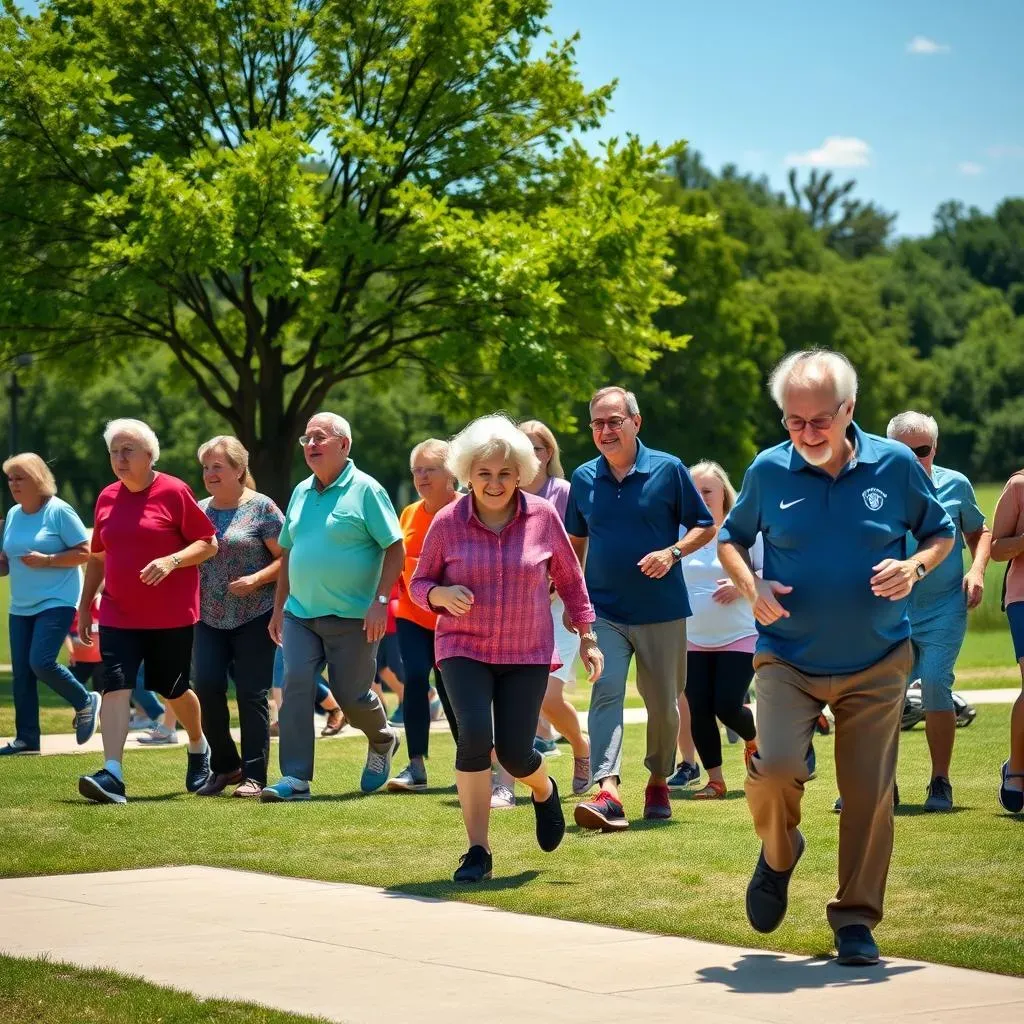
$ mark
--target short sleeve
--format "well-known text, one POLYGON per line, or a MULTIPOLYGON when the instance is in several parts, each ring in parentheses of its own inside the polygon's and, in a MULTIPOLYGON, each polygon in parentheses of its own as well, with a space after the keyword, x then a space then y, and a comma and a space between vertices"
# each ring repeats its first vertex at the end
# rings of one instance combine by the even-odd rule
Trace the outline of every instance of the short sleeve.
POLYGON ((588 537, 588 528, 587 523, 579 508, 578 499, 582 486, 578 470, 572 478, 567 498, 564 519, 565 528, 568 535, 578 537, 588 537))
POLYGON ((190 488, 186 485, 182 484, 180 492, 181 510, 181 519, 179 525, 179 530, 183 538, 189 543, 201 540, 209 540, 216 535, 216 529, 206 513, 201 509, 190 488))
POLYGON ((403 538, 401 527, 391 500, 385 489, 379 485, 366 486, 363 497, 363 515, 366 529, 380 547, 386 549, 403 538))
POLYGON ((257 524, 257 536, 263 540, 277 540, 282 530, 284 522, 284 516, 277 504, 267 496, 263 503, 257 524))
POLYGON ((679 524, 685 526, 688 530, 699 527, 714 526, 713 518, 697 489, 687 468, 681 462, 677 462, 675 467, 680 496, 679 524))
POLYGON ((88 533, 76 511, 67 503, 61 502, 58 511, 57 531, 62 542, 68 548, 75 547, 88 541, 88 533))
POLYGON ((750 551, 761 531, 760 498, 760 486, 757 463, 746 471, 740 492, 719 532, 719 541, 732 543, 750 551))
POLYGON ((285 550, 289 550, 293 545, 293 541, 290 529, 291 513, 296 500, 296 494, 299 492, 297 487, 291 494, 283 519, 277 539, 279 546, 285 550))
POLYGON ((108 506, 102 493, 96 503, 94 510, 93 525, 93 529, 90 542, 90 551, 94 553, 100 553, 106 551, 102 539, 102 526, 108 514, 108 506))
POLYGON ((970 482, 965 477, 962 482, 962 491, 960 507, 961 529, 963 533, 968 534, 974 533, 982 528, 985 524, 985 516, 979 506, 974 489, 970 482))
POLYGON ((952 520, 938 499, 934 485, 915 457, 907 460, 908 472, 907 505, 908 527, 919 544, 936 535, 955 536, 955 527, 952 520))

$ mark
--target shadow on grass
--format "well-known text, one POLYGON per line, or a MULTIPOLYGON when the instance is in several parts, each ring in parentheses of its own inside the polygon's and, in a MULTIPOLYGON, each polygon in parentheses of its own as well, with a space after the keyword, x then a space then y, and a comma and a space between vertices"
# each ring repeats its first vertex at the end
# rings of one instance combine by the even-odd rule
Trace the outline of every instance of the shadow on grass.
POLYGON ((541 873, 535 870, 524 870, 515 875, 494 878, 490 880, 471 884, 454 882, 449 879, 428 882, 406 883, 390 886, 385 891, 387 895, 397 898, 407 898, 433 900, 442 900, 464 895, 496 892, 517 889, 537 879, 541 873))
POLYGON ((899 807, 894 810, 894 817, 911 817, 925 815, 929 815, 933 817, 939 818, 972 810, 972 808, 963 806, 955 806, 949 810, 941 811, 932 811, 928 810, 922 805, 908 805, 901 803, 899 807))
POLYGON ((876 966, 856 968, 839 966, 833 958, 824 956, 793 960, 776 953, 743 954, 731 967, 709 967, 700 969, 696 972, 700 982, 724 985, 730 992, 748 994, 784 994, 806 989, 853 987, 884 983, 897 975, 923 969, 917 965, 891 965, 883 961, 876 966))

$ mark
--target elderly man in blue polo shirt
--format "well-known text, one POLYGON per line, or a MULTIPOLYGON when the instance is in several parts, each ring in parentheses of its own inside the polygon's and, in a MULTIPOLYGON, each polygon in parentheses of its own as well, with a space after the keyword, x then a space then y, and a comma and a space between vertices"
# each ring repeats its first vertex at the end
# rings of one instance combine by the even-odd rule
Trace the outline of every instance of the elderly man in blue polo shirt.
POLYGON ((624 703, 628 670, 634 654, 637 662, 637 688, 648 710, 646 767, 651 775, 645 792, 644 817, 657 820, 672 817, 667 778, 674 771, 678 722, 677 701, 685 686, 686 656, 686 619, 691 613, 679 559, 709 542, 715 534, 713 519, 682 462, 675 456, 647 448, 637 439, 641 418, 635 395, 617 386, 597 390, 590 403, 592 437, 601 455, 577 469, 572 478, 565 519, 568 535, 585 569, 586 584, 597 614, 595 632, 606 659, 603 675, 594 683, 588 723, 594 779, 601 787, 596 799, 576 805, 574 817, 579 826, 609 832, 628 827, 619 791, 624 703), (679 526, 688 530, 680 540, 679 526))
POLYGON ((772 932, 786 915, 789 879, 805 847, 799 828, 801 796, 808 776, 804 758, 818 716, 827 702, 836 719, 835 753, 838 784, 844 802, 839 831, 839 889, 827 910, 841 964, 875 964, 880 956, 871 931, 880 921, 893 840, 892 795, 904 690, 913 661, 907 600, 915 584, 943 561, 953 546, 954 529, 927 476, 908 447, 864 432, 852 421, 857 393, 857 375, 844 355, 820 350, 791 353, 774 369, 769 385, 791 439, 759 454, 747 471, 741 492, 719 535, 720 563, 754 609, 759 635, 754 661, 759 752, 750 760, 745 792, 762 849, 745 897, 748 920, 760 932, 772 932), (764 545, 763 579, 752 573, 746 553, 760 532, 764 545), (908 532, 919 544, 912 558, 905 555, 908 532))

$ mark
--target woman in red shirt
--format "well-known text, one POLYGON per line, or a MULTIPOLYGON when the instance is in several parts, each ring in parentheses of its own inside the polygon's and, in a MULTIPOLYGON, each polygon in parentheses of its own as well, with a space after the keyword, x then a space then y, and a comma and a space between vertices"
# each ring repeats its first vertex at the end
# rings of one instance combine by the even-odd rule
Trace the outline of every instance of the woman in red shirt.
POLYGON ((458 727, 456 782, 470 846, 454 875, 455 881, 473 882, 491 877, 492 859, 488 838, 491 749, 505 769, 532 790, 538 843, 546 853, 556 849, 564 834, 565 825, 557 788, 532 745, 554 655, 554 637, 550 610, 549 581, 553 582, 581 639, 580 655, 593 680, 600 675, 604 660, 589 626, 595 618, 579 565, 557 511, 547 500, 521 491, 520 480, 533 480, 539 465, 529 440, 505 415, 478 418, 452 440, 448 469, 472 490, 440 510, 429 528, 411 585, 411 598, 422 608, 438 613, 435 650, 458 727))
POLYGON ((92 802, 122 804, 127 802, 121 765, 129 721, 130 698, 141 665, 145 666, 146 686, 166 698, 189 737, 186 789, 193 793, 206 783, 210 770, 210 749, 202 731, 199 699, 189 685, 194 627, 199 615, 199 564, 217 553, 215 529, 184 482, 154 469, 160 450, 156 435, 144 421, 119 418, 108 423, 103 435, 117 481, 101 491, 96 503, 90 555, 78 610, 79 638, 86 647, 92 645, 92 604, 102 581, 104 593, 100 608, 99 638, 104 667, 102 675, 104 696, 101 727, 105 762, 102 770, 79 778, 79 793, 92 802))

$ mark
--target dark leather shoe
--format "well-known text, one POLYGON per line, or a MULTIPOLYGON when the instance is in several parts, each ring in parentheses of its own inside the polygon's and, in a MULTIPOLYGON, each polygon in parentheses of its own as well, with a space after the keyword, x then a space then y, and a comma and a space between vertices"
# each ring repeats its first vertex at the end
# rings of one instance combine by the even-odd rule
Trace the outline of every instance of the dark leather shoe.
POLYGON ((244 781, 244 775, 240 767, 233 772, 211 774, 206 781, 195 793, 199 796, 218 796, 229 786, 238 785, 244 781))
POLYGON ((880 957, 879 949, 866 925, 847 925, 836 930, 835 937, 837 952, 837 964, 849 966, 865 966, 878 964, 880 957))
POLYGON ((758 932, 769 933, 775 930, 783 920, 788 907, 788 885, 793 872, 805 849, 805 841, 801 833, 797 832, 798 844, 794 864, 787 870, 782 872, 776 871, 769 867, 764 857, 763 846, 746 894, 746 911, 749 923, 758 932))

